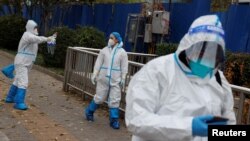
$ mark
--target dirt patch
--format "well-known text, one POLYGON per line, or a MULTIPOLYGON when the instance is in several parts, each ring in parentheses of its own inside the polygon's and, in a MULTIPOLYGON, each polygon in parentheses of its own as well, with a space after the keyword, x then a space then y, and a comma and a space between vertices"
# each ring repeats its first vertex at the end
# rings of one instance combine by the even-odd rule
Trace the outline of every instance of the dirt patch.
POLYGON ((15 118, 19 120, 19 122, 25 126, 29 131, 29 133, 34 135, 38 140, 43 141, 79 141, 73 136, 65 129, 59 124, 54 121, 49 119, 45 114, 46 113, 40 112, 37 108, 33 107, 32 107, 26 111, 12 110, 11 112, 15 118))
POLYGON ((4 100, 8 91, 10 85, 11 80, 5 79, 7 78, 0 77, 1 79, 0 83, 1 93, 0 106, 6 105, 5 106, 9 112, 12 114, 14 118, 18 120, 18 124, 22 124, 29 132, 31 134, 38 140, 41 141, 79 141, 71 134, 61 125, 54 121, 50 119, 49 118, 46 114, 42 112, 34 106, 30 105, 29 109, 27 111, 23 111, 15 110, 12 108, 12 104, 5 105, 4 100))

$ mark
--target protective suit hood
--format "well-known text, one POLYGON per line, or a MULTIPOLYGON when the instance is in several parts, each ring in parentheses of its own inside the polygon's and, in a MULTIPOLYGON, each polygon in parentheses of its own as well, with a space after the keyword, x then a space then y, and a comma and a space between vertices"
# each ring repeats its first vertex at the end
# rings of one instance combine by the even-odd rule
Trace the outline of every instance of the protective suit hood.
POLYGON ((34 28, 37 27, 37 23, 36 22, 32 20, 28 20, 27 24, 26 25, 26 31, 31 33, 34 34, 38 34, 34 32, 34 28))
POLYGON ((187 49, 191 47, 194 44, 198 42, 205 41, 210 41, 215 42, 221 45, 222 46, 224 51, 226 51, 225 50, 224 31, 222 27, 222 25, 217 15, 205 15, 207 16, 202 16, 198 18, 193 22, 188 31, 181 40, 176 52, 178 54, 182 51, 187 49))
MULTIPOLYGON (((210 66, 216 70, 211 72, 207 79, 208 81, 214 74, 217 70, 216 65, 218 59, 216 58, 219 56, 223 56, 224 58, 225 50, 224 31, 222 27, 222 25, 217 15, 205 15, 207 16, 202 16, 196 19, 191 25, 188 31, 181 40, 176 52, 175 51, 176 56, 180 56, 179 55, 184 49, 186 53, 190 53, 191 59, 192 61, 203 62, 207 61, 208 60, 213 60, 212 63, 214 65, 210 66), (199 44, 206 47, 206 50, 201 50, 201 46, 196 48, 199 44), (221 51, 219 55, 216 53, 217 49, 214 47, 220 48, 221 51), (203 58, 197 58, 202 54, 203 58), (198 50, 203 53, 197 53, 195 52, 199 52, 196 50, 198 50), (211 45, 211 44, 215 44, 218 46, 215 46, 211 45), (201 61, 197 61, 197 59, 201 59, 201 61), (206 46, 207 43, 210 44, 206 46), (210 53, 214 51, 215 53, 210 53)), ((185 73, 191 76, 193 75, 193 72, 180 61, 178 57, 177 57, 175 58, 178 60, 176 60, 178 64, 185 73)), ((196 76, 193 77, 196 79, 196 76)), ((221 60, 220 63, 222 62, 221 60)))

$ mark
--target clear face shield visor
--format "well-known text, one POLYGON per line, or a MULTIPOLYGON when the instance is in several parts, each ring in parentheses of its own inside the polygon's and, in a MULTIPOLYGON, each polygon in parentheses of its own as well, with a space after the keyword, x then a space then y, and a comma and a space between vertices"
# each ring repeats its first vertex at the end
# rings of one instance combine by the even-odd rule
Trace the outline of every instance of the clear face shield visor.
POLYGON ((223 63, 225 59, 224 52, 222 46, 215 42, 209 41, 203 41, 192 45, 191 47, 186 50, 185 51, 188 61, 192 61, 213 69, 218 67, 221 63, 223 63))

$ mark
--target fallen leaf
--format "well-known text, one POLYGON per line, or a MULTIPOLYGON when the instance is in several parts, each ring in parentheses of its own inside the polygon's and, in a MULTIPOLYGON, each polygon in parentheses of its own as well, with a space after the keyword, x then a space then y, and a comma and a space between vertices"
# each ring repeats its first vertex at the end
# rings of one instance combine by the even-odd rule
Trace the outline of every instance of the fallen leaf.
POLYGON ((54 124, 54 126, 60 126, 60 124, 54 124))
POLYGON ((33 104, 30 104, 30 106, 35 107, 37 107, 33 104))

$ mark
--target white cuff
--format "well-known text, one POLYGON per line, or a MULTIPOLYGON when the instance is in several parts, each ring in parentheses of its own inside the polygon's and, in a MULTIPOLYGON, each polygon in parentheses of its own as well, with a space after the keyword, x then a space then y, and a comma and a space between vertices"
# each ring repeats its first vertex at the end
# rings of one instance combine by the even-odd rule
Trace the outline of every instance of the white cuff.
POLYGON ((125 80, 126 79, 126 75, 128 74, 124 73, 126 74, 122 74, 122 80, 125 80))
POLYGON ((100 71, 94 70, 93 72, 93 76, 94 74, 96 76, 99 72, 100 71))

